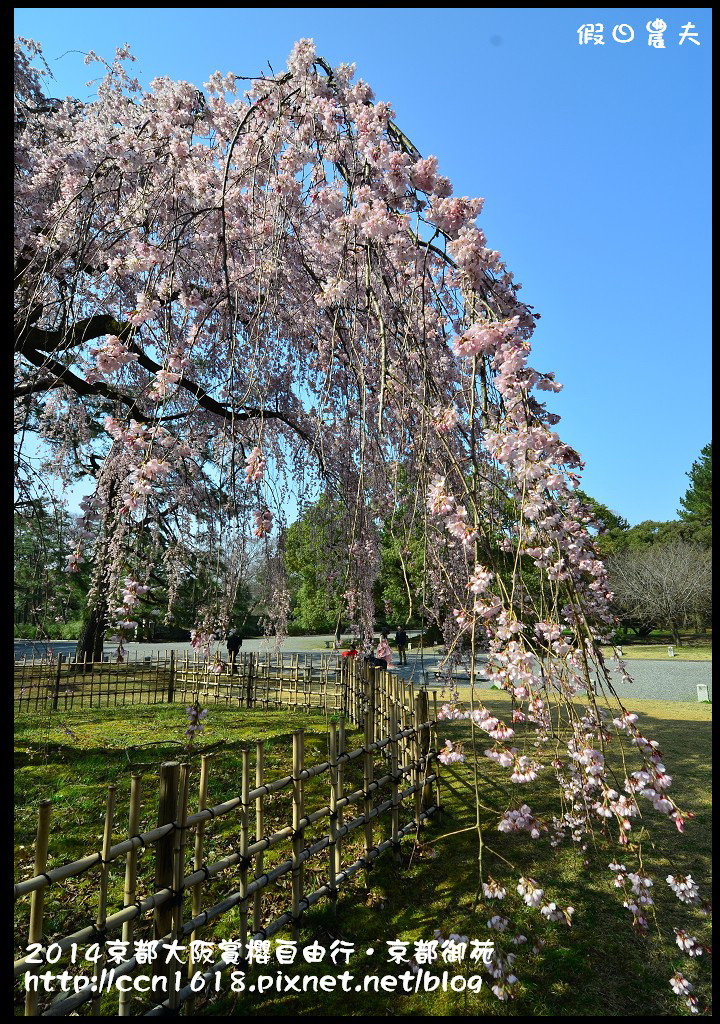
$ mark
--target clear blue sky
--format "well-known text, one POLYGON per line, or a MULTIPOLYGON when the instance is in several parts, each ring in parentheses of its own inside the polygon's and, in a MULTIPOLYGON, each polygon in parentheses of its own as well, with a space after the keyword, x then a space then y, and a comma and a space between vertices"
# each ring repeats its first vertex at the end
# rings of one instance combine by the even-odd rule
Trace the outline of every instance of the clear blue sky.
POLYGON ((86 81, 96 73, 75 50, 113 57, 115 45, 130 42, 142 83, 162 74, 201 86, 215 69, 249 76, 282 67, 295 39, 310 36, 330 63, 356 62, 358 75, 395 108, 398 123, 424 155, 435 154, 459 194, 486 198, 479 224, 523 286, 521 297, 543 315, 534 336, 532 365, 555 373, 566 389, 549 403, 563 417, 558 430, 586 459, 583 488, 633 522, 672 519, 688 483, 685 474, 710 438, 710 90, 711 14, 709 8, 432 9, 171 9, 15 8, 15 32, 40 42, 57 79, 54 95, 90 96, 86 81), (588 23, 603 23, 605 45, 579 45, 577 28, 588 23), (667 24, 664 50, 649 46, 646 23, 661 17, 667 24), (636 38, 625 44, 612 40, 614 25, 632 25, 636 38), (693 23, 700 45, 678 39, 687 22, 693 23))

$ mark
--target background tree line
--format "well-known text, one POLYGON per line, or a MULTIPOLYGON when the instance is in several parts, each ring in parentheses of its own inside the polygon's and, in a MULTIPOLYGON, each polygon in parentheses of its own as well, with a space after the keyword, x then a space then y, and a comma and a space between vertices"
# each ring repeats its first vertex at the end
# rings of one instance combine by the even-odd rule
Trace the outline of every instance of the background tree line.
MULTIPOLYGON (((712 478, 710 442, 687 474, 690 483, 679 504, 677 521, 645 521, 631 527, 626 519, 585 493, 579 492, 601 527, 596 542, 608 565, 622 639, 646 638, 656 629, 667 629, 679 645, 682 630, 703 631, 709 623, 711 608, 712 478)), ((71 575, 64 571, 65 559, 77 520, 61 508, 35 499, 17 502, 15 514, 16 573, 15 578, 15 633, 24 637, 78 638, 83 626, 89 569, 71 575)), ((337 558, 342 520, 341 507, 327 493, 306 509, 285 532, 282 553, 290 587, 290 633, 333 633, 349 624, 343 620, 345 567, 337 558)), ((423 607, 424 538, 420 523, 410 529, 397 527, 402 521, 402 509, 378 520, 380 570, 374 594, 378 626, 428 626, 423 607)), ((217 590, 227 567, 210 556, 210 547, 199 530, 195 545, 181 551, 182 566, 172 604, 172 621, 165 623, 169 583, 159 569, 143 619, 146 639, 162 640, 186 639, 208 597, 217 590)), ((263 558, 250 559, 237 592, 231 617, 244 635, 260 634, 264 599, 263 558)), ((532 588, 532 566, 528 566, 525 583, 532 588)))
MULTIPOLYGON (((615 599, 614 608, 620 622, 620 638, 647 637, 655 630, 668 630, 679 645, 682 630, 702 631, 709 625, 711 609, 711 556, 712 534, 711 443, 705 446, 687 474, 690 484, 680 502, 677 521, 647 521, 631 526, 625 518, 583 492, 578 492, 601 526, 596 542, 607 563, 615 599)), ((325 494, 288 529, 285 542, 285 559, 290 583, 292 628, 294 632, 334 632, 341 615, 342 601, 341 571, 330 563, 334 537, 340 520, 339 510, 325 494)), ((403 538, 385 521, 379 528, 381 567, 375 593, 377 625, 422 625, 422 591, 423 537, 420 529, 403 538)), ((528 565, 523 580, 532 589, 532 565, 528 565)))
POLYGON ((586 500, 604 527, 597 540, 598 546, 605 557, 615 598, 614 603, 620 622, 620 636, 626 640, 633 634, 641 638, 647 637, 655 630, 668 630, 676 644, 681 644, 681 631, 703 632, 709 625, 711 613, 712 537, 712 459, 710 442, 705 446, 687 474, 690 484, 679 503, 678 519, 666 522, 644 521, 632 527, 621 516, 587 496, 586 500))

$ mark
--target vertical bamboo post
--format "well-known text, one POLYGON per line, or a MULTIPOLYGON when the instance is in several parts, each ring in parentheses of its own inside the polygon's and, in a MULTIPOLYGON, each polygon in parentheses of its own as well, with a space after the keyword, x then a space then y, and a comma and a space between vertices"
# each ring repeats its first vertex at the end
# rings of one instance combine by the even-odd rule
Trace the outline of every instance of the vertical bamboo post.
POLYGON ((369 697, 369 684, 370 674, 373 670, 367 663, 363 668, 361 675, 358 681, 359 685, 359 692, 358 696, 359 700, 358 706, 359 716, 356 724, 360 728, 364 730, 365 714, 366 716, 369 697))
POLYGON ((62 654, 58 654, 56 671, 54 684, 52 704, 52 709, 57 711, 58 705, 62 665, 64 656, 62 654))
POLYGON ((329 834, 330 841, 329 848, 329 877, 328 881, 334 916, 337 911, 336 864, 337 823, 338 815, 337 809, 338 793, 337 737, 337 725, 333 721, 330 725, 329 738, 328 742, 330 767, 329 834))
MULTIPOLYGON (((102 848, 102 859, 100 869, 98 913, 95 925, 96 932, 101 935, 105 930, 109 866, 109 854, 111 846, 116 787, 112 784, 108 790, 108 794, 102 848)), ((95 964, 93 981, 98 982, 103 967, 107 956, 104 951, 99 959, 95 964)), ((91 1002, 92 1013, 98 1017, 101 1003, 101 996, 99 992, 91 1002)))
POLYGON ((254 667, 253 662, 254 660, 251 652, 249 659, 247 681, 247 686, 246 707, 250 709, 253 705, 253 680, 256 673, 252 672, 254 667))
MULTIPOLYGON (((256 744, 256 763, 255 784, 257 789, 263 788, 264 782, 264 741, 258 740, 256 744)), ((264 807, 263 794, 256 797, 255 810, 256 814, 255 833, 256 840, 260 840, 263 836, 264 830, 264 807)), ((257 889, 254 895, 253 904, 253 933, 257 933, 260 929, 262 920, 261 907, 262 889, 257 889)), ((262 875, 264 862, 264 853, 261 851, 255 855, 254 869, 256 879, 262 875)))
POLYGON ((344 682, 342 692, 343 708, 342 706, 341 714, 348 717, 352 715, 352 681, 355 668, 355 659, 351 659, 348 655, 347 659, 343 659, 343 665, 342 669, 344 682))
POLYGON ((355 668, 355 660, 349 656, 341 660, 341 705, 340 714, 347 717, 351 716, 352 686, 352 679, 355 668))
MULTIPOLYGON (((199 785, 198 810, 203 811, 207 805, 208 773, 208 755, 202 754, 201 759, 200 780, 199 785)), ((197 824, 195 842, 193 869, 198 872, 203 864, 203 855, 205 820, 197 824)), ((193 918, 200 914, 202 897, 202 882, 198 882, 193 888, 192 899, 192 914, 193 918)), ((194 941, 197 937, 197 933, 193 932, 191 937, 194 941)))
MULTIPOLYGON (((132 905, 136 898, 137 866, 137 848, 133 848, 126 854, 126 864, 123 903, 124 907, 132 905)), ((131 779, 128 835, 129 839, 138 834, 139 828, 141 774, 133 774, 131 779)), ((122 990, 119 995, 118 1016, 130 1016, 131 992, 122 990)), ((134 928, 134 920, 129 920, 123 923, 122 934, 122 941, 131 944, 134 928)))
POLYGON ((373 846, 373 826, 370 814, 372 807, 372 795, 369 788, 373 778, 373 753, 369 748, 372 742, 373 726, 373 717, 369 712, 365 719, 363 769, 364 807, 365 822, 364 826, 365 842, 365 875, 367 889, 371 887, 370 877, 371 863, 368 856, 373 846))
POLYGON ((437 758, 438 746, 438 735, 437 731, 438 715, 438 709, 437 690, 433 690, 433 717, 431 742, 434 755, 433 762, 433 769, 436 777, 435 790, 435 803, 439 813, 441 807, 440 774, 440 763, 437 758))
POLYGON ((240 831, 239 853, 241 858, 240 863, 240 872, 239 889, 241 900, 239 906, 240 928, 239 937, 242 958, 247 959, 248 919, 248 904, 247 895, 249 863, 247 854, 248 844, 250 776, 249 761, 249 750, 245 748, 241 751, 242 764, 241 787, 240 831))
POLYGON ((392 801, 391 816, 391 836, 393 847, 394 858, 396 862, 400 862, 399 825, 399 811, 400 807, 399 790, 400 775, 399 777, 398 746, 397 735, 398 731, 397 712, 396 705, 392 704, 389 710, 389 734, 391 738, 390 749, 390 764, 392 785, 391 794, 392 801))
MULTIPOLYGON (((176 821, 178 805, 178 785, 180 770, 179 761, 163 762, 160 767, 158 821, 158 827, 176 821)), ((157 842, 155 853, 155 892, 168 888, 173 889, 174 846, 175 830, 171 831, 157 842)), ((161 941, 171 932, 173 920, 172 908, 167 902, 154 909, 153 938, 161 941)), ((167 986, 171 973, 171 966, 163 964, 160 957, 155 963, 154 976, 169 979, 158 984, 167 986)))
MULTIPOLYGON (((34 876, 42 875, 46 870, 47 862, 51 801, 46 799, 39 802, 38 813, 38 822, 35 845, 34 876)), ((32 892, 28 938, 28 943, 42 943, 45 886, 32 892)), ((26 991, 25 1002, 25 1016, 37 1016, 38 994, 37 990, 31 988, 26 991)), ((40 972, 35 968, 31 968, 30 973, 35 974, 40 972)))
POLYGON ((304 814, 304 782, 299 778, 304 766, 304 732, 301 728, 293 733, 293 843, 292 896, 293 937, 297 942, 299 938, 300 924, 300 911, 299 907, 303 892, 303 866, 299 859, 304 847, 304 840, 303 831, 300 824, 304 814))
MULTIPOLYGON (((198 804, 198 810, 202 811, 207 807, 208 770, 208 755, 201 755, 201 761, 198 804)), ((203 867, 203 853, 205 822, 201 821, 197 824, 195 837, 193 869, 196 873, 203 867)), ((192 887, 192 917, 196 918, 200 914, 202 905, 202 880, 192 887)), ((195 971, 195 966, 192 954, 192 945, 191 945, 188 960, 188 975, 191 979, 195 971)), ((195 997, 191 996, 187 1002, 187 1015, 193 1015, 195 997)), ((190 937, 191 943, 198 939, 198 931, 194 930, 190 937)))
POLYGON ((422 796, 422 808, 426 808, 432 805, 432 784, 428 779, 430 767, 430 752, 431 732, 429 706, 429 695, 427 690, 423 689, 418 696, 418 702, 420 757, 420 768, 423 781, 422 796))
MULTIPOLYGON (((401 683, 399 690, 399 701, 398 705, 399 723, 399 728, 405 732, 408 728, 409 720, 408 711, 405 700, 405 683, 401 683)), ((410 752, 411 736, 405 736, 400 740, 399 751, 400 766, 403 771, 410 767, 411 761, 410 752)))
MULTIPOLYGON (((189 765, 185 763, 180 766, 179 785, 179 810, 177 818, 178 827, 173 834, 172 865, 172 887, 175 894, 175 899, 170 911, 172 934, 175 939, 181 939, 183 919, 183 887, 186 838, 186 828, 188 797, 189 765)), ((179 996, 179 986, 175 985, 176 968, 168 964, 167 973, 169 983, 168 1006, 177 1016, 180 1005, 179 996)))
MULTIPOLYGON (((90 662, 90 683, 89 690, 84 685, 81 694, 80 706, 84 708, 86 692, 88 695, 88 703, 91 708, 93 705, 94 671, 95 663, 93 654, 91 655, 90 662)), ((102 665, 98 670, 98 685, 102 685, 102 665)), ((109 664, 108 669, 108 687, 110 684, 110 679, 112 668, 109 664)))
POLYGON ((413 742, 413 781, 415 786, 414 797, 415 802, 416 822, 419 826, 422 807, 421 770, 420 713, 420 696, 415 697, 415 706, 413 742))
MULTIPOLYGON (((338 737, 337 754, 338 758, 337 779, 337 800, 341 799, 344 791, 344 768, 345 762, 339 760, 339 756, 345 753, 345 720, 342 716, 339 721, 338 732, 338 737)), ((336 840, 335 849, 335 872, 336 876, 342 871, 342 838, 338 836, 336 840)), ((342 807, 337 810, 337 827, 338 831, 342 827, 344 819, 344 811, 342 807)))
POLYGON ((173 703, 175 686, 176 667, 175 658, 175 651, 170 651, 170 665, 168 681, 167 703, 173 703))

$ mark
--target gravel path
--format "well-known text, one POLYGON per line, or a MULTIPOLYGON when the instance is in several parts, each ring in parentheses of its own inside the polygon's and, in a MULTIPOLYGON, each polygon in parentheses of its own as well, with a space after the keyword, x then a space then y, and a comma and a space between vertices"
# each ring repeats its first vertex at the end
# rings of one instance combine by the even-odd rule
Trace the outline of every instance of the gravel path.
MULTIPOLYGON (((623 682, 616 672, 613 677, 615 688, 619 696, 663 700, 698 701, 697 684, 706 684, 712 700, 712 662, 694 662, 677 659, 659 660, 627 660, 626 665, 635 682, 631 685, 623 682)), ((395 656, 393 670, 418 684, 424 680, 432 686, 440 656, 425 654, 423 659, 411 649, 408 653, 408 666, 399 667, 395 656)), ((134 643, 127 645, 130 658, 192 650, 189 643, 177 642, 164 644, 134 643)), ((280 647, 285 652, 325 651, 325 640, 332 641, 332 636, 287 638, 280 647)), ((42 645, 66 656, 74 654, 75 644, 71 642, 53 642, 43 645, 15 641, 15 657, 20 658, 25 654, 31 657, 33 645, 37 654, 42 645)), ((241 650, 255 652, 268 649, 267 641, 260 639, 246 639, 241 650)), ((116 645, 105 645, 105 652, 112 658, 116 649, 116 645)), ((220 649, 223 657, 226 653, 223 645, 220 649)), ((483 684, 481 674, 479 681, 481 688, 483 684)))
POLYGON ((663 700, 698 701, 697 684, 707 684, 710 699, 712 699, 712 662, 702 662, 682 661, 678 659, 625 661, 627 668, 635 683, 631 685, 623 683, 617 672, 614 677, 614 686, 619 696, 663 700))

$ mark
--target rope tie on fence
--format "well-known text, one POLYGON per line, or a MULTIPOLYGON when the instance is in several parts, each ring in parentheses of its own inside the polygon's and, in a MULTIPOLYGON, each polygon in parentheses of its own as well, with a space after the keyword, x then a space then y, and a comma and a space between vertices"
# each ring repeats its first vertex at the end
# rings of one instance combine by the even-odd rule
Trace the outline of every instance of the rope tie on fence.
POLYGON ((98 928, 96 924, 91 924, 92 933, 89 937, 91 943, 95 942, 102 946, 106 945, 108 940, 107 933, 105 927, 98 928))
POLYGON ((181 905, 185 890, 185 886, 181 886, 179 890, 176 890, 169 886, 167 888, 170 893, 170 898, 166 901, 165 906, 170 907, 181 906, 181 905))

